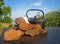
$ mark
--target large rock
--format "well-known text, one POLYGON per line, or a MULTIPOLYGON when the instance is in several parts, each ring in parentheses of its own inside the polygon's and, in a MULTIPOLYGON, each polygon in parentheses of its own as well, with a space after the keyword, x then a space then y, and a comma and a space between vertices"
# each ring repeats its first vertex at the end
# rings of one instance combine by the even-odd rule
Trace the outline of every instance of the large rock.
POLYGON ((44 29, 42 33, 40 34, 47 34, 48 32, 48 30, 44 29))
POLYGON ((39 30, 40 34, 43 30, 42 28, 41 25, 37 24, 33 24, 33 29, 39 30))
POLYGON ((17 30, 11 29, 7 31, 4 33, 4 40, 7 41, 17 40, 24 34, 21 30, 17 30))
POLYGON ((16 21, 15 19, 17 26, 18 24, 18 28, 24 30, 28 30, 32 28, 33 27, 32 24, 30 24, 26 23, 24 19, 20 17, 21 18, 16 18, 16 21))
POLYGON ((22 30, 24 30, 25 35, 36 36, 34 35, 44 34, 48 32, 47 30, 43 30, 43 29, 40 24, 34 24, 26 23, 24 19, 22 18, 17 18, 16 21, 17 25, 18 23, 18 28, 22 30))
POLYGON ((33 29, 27 31, 26 30, 25 35, 36 36, 34 35, 39 35, 40 34, 39 30, 33 29))
POLYGON ((44 31, 41 26, 42 25, 36 24, 34 24, 32 29, 31 30, 27 30, 25 33, 25 35, 29 35, 32 36, 45 34, 49 31, 44 29, 44 31))
POLYGON ((33 27, 33 25, 31 24, 24 23, 20 23, 19 28, 26 31, 32 29, 33 27))
POLYGON ((26 36, 27 35, 33 36, 41 34, 43 31, 40 25, 38 24, 33 24, 33 28, 32 29, 25 32, 26 36))
POLYGON ((24 19, 21 17, 15 19, 16 24, 25 23, 26 23, 24 19))

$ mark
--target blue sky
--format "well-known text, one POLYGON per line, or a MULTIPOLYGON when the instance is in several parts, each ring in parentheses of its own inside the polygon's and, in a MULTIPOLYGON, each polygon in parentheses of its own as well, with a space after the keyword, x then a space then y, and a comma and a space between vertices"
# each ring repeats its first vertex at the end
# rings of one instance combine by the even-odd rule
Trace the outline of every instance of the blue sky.
POLYGON ((60 9, 60 0, 4 0, 6 6, 11 6, 12 10, 12 18, 16 19, 14 18, 19 17, 24 17, 27 10, 30 9, 34 9, 32 8, 37 9, 42 9, 44 12, 45 13, 58 9, 60 9))

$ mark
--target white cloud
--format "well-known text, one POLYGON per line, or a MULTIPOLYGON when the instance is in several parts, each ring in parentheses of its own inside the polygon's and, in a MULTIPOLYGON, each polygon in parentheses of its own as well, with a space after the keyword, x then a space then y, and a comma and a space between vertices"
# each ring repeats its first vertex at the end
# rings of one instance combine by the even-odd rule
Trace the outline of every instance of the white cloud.
POLYGON ((41 2, 39 2, 31 4, 33 6, 41 6, 41 2))
POLYGON ((24 10, 19 10, 21 9, 13 11, 12 12, 12 17, 11 15, 12 19, 14 19, 18 17, 24 17, 26 13, 26 11, 24 10))
POLYGON ((37 7, 42 5, 42 0, 39 0, 39 1, 31 4, 31 6, 36 6, 37 7))

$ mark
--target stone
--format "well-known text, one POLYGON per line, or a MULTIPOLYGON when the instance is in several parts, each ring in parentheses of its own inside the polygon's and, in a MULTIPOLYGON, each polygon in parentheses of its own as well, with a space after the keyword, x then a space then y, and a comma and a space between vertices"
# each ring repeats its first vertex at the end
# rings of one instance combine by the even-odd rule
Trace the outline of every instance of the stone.
POLYGON ((41 34, 43 31, 40 25, 38 24, 34 24, 33 27, 33 28, 34 29, 28 30, 24 33, 27 35, 33 36, 41 34))
POLYGON ((44 34, 48 32, 47 30, 43 30, 42 26, 39 24, 34 24, 26 23, 24 19, 22 18, 17 18, 16 21, 17 25, 18 23, 18 27, 20 30, 24 30, 24 34, 27 35, 33 36, 41 34, 44 34))
POLYGON ((24 30, 28 30, 32 28, 33 27, 32 24, 26 23, 24 19, 20 17, 21 18, 16 18, 15 22, 16 20, 16 24, 18 24, 18 28, 24 30))
POLYGON ((47 34, 48 32, 48 30, 44 29, 42 33, 40 34, 47 34))
POLYGON ((4 33, 4 40, 7 41, 18 40, 24 33, 20 30, 10 29, 4 33))
POLYGON ((26 31, 32 29, 33 25, 31 24, 24 23, 20 23, 19 28, 26 31))

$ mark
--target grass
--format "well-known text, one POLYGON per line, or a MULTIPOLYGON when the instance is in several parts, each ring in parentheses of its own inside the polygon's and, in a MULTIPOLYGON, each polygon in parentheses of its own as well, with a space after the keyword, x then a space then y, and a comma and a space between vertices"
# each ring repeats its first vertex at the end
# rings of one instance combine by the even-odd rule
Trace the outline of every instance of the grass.
POLYGON ((3 31, 3 27, 1 25, 0 28, 0 37, 3 31))
POLYGON ((6 23, 1 23, 0 28, 0 37, 2 33, 4 28, 7 27, 7 28, 12 24, 6 23))

